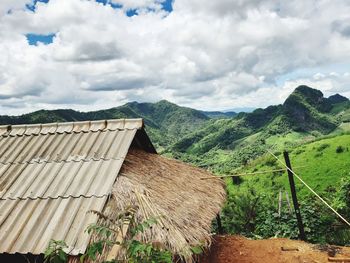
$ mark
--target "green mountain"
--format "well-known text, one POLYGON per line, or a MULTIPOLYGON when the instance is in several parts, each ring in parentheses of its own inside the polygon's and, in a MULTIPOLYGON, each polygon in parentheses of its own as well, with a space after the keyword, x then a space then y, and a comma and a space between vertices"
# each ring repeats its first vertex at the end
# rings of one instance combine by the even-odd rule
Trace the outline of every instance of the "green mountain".
POLYGON ((161 149, 177 141, 177 139, 199 128, 210 119, 209 117, 199 111, 174 104, 164 100, 156 103, 143 103, 131 102, 122 106, 100 111, 84 112, 75 111, 70 109, 50 110, 42 110, 19 116, 0 116, 0 124, 13 124, 61 122, 109 119, 118 118, 143 118, 145 121, 146 128, 157 148, 161 149))
POLYGON ((68 109, 54 110, 42 110, 19 116, 0 116, 0 124, 46 123, 55 122, 93 120, 117 118, 144 118, 147 131, 158 150, 162 153, 194 163, 200 166, 213 168, 215 172, 226 172, 245 163, 259 156, 269 147, 275 146, 279 148, 288 147, 334 132, 341 132, 349 129, 350 117, 350 103, 348 99, 338 94, 325 98, 321 92, 306 86, 300 86, 290 95, 282 105, 272 106, 262 109, 257 109, 250 113, 218 112, 205 112, 179 106, 164 100, 156 103, 145 103, 131 102, 119 107, 104 110, 88 112, 81 112, 68 109))
POLYGON ((280 149, 293 147, 298 144, 306 142, 333 132, 339 132, 348 130, 349 126, 346 122, 350 112, 349 99, 336 97, 325 98, 321 92, 306 86, 299 86, 295 90, 286 100, 282 105, 272 106, 262 109, 257 109, 250 113, 240 113, 235 118, 229 119, 210 120, 203 127, 188 135, 174 144, 167 152, 178 158, 191 162, 203 167, 210 167, 216 172, 226 173, 242 165, 266 152, 267 148, 276 148, 280 149))
POLYGON ((215 111, 203 111, 201 112, 210 118, 216 119, 231 118, 235 117, 238 114, 235 112, 231 111, 227 112, 215 111))
POLYGON ((310 88, 306 86, 299 86, 286 100, 283 105, 283 110, 282 115, 291 128, 295 131, 307 132, 312 131, 318 131, 324 134, 328 133, 334 130, 339 124, 336 118, 329 114, 333 106, 330 99, 324 98, 322 92, 318 90, 310 88))

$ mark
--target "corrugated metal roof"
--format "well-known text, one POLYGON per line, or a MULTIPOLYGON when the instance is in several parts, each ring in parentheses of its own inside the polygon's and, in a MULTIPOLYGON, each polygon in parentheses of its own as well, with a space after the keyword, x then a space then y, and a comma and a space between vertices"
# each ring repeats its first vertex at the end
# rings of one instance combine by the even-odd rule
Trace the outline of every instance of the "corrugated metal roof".
POLYGON ((77 255, 85 251, 89 241, 89 235, 84 232, 86 228, 89 224, 97 222, 97 215, 88 212, 92 210, 101 211, 106 201, 107 197, 75 198, 70 198, 23 200, 0 200, 0 248, 1 253, 17 253, 28 254, 26 253, 38 254, 43 253, 47 247, 50 240, 64 240, 69 247, 66 251, 71 255, 77 255))
POLYGON ((64 240, 69 247, 69 254, 74 255, 84 252, 89 241, 89 237, 84 231, 88 225, 97 221, 96 215, 87 212, 91 210, 102 211, 104 205, 122 165, 125 157, 138 129, 142 129, 143 123, 141 119, 132 120, 115 120, 29 125, 0 126, 0 253, 31 253, 36 254, 43 253, 51 239, 64 240))

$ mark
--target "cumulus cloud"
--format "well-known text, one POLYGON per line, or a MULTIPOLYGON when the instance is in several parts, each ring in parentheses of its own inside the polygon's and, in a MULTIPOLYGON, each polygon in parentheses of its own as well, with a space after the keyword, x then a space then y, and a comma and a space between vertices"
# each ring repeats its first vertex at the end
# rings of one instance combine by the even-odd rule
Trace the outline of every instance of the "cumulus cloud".
POLYGON ((4 0, 0 1, 0 15, 4 15, 8 13, 13 12, 19 9, 22 9, 25 4, 27 4, 31 2, 31 0, 4 0))
POLYGON ((282 102, 298 84, 308 84, 329 93, 334 92, 349 93, 348 78, 342 67, 331 71, 310 70, 291 78, 285 77, 300 69, 310 68, 321 69, 329 65, 346 64, 350 58, 350 3, 346 0, 275 1, 271 0, 216 0, 174 0, 172 13, 162 9, 163 0, 111 0, 104 4, 91 0, 51 0, 47 3, 37 2, 34 11, 24 8, 30 1, 0 1, 0 110, 4 113, 24 112, 40 108, 72 107, 82 110, 116 106, 131 100, 150 101, 165 99, 187 106, 205 109, 219 109, 239 107, 261 107, 282 102), (26 34, 55 34, 52 43, 29 45, 26 34), (126 11, 137 9, 136 15, 129 17, 126 11))

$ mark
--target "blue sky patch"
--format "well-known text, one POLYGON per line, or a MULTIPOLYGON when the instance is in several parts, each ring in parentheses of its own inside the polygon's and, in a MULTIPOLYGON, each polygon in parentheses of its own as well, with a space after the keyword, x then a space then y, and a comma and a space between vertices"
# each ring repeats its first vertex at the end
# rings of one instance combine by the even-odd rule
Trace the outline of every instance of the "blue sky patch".
POLYGON ((169 12, 172 12, 173 8, 172 7, 173 0, 167 0, 162 3, 163 9, 169 12))
POLYGON ((137 15, 137 10, 135 9, 131 9, 127 11, 126 14, 128 17, 133 17, 131 16, 137 15))
MULTIPOLYGON (((173 9, 172 6, 174 0, 165 0, 161 3, 163 10, 164 10, 168 12, 172 12, 173 9)), ((101 3, 104 5, 105 5, 109 4, 112 7, 116 9, 122 8, 122 5, 113 3, 112 4, 110 0, 95 0, 96 2, 101 3)), ((130 17, 138 14, 136 9, 130 9, 132 10, 128 10, 126 14, 130 17)), ((46 0, 44 1, 49 1, 47 0, 46 0)))
POLYGON ((39 42, 47 45, 48 44, 52 43, 55 36, 55 34, 42 35, 40 34, 26 34, 26 35, 29 45, 37 45, 38 43, 39 42))
POLYGON ((26 4, 26 8, 31 11, 35 12, 36 6, 36 5, 38 2, 47 3, 50 1, 48 0, 34 0, 33 3, 29 4, 26 4))
POLYGON ((108 0, 95 0, 96 2, 101 3, 104 5, 108 4, 112 6, 110 7, 116 8, 114 9, 121 8, 122 8, 122 5, 113 3, 108 0))

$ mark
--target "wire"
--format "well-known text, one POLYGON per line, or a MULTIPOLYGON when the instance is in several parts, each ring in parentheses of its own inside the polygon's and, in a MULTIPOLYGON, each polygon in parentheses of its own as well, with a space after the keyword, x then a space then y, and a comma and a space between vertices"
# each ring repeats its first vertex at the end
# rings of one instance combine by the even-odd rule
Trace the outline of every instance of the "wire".
MULTIPOLYGON (((284 167, 283 169, 279 169, 264 171, 248 173, 244 173, 232 175, 222 175, 203 177, 199 178, 202 180, 211 179, 225 178, 232 177, 236 177, 250 175, 261 174, 270 173, 274 172, 285 171, 284 167)), ((297 167, 294 168, 300 168, 305 167, 307 166, 299 166, 297 167)))
POLYGON ((344 222, 349 226, 350 226, 350 223, 341 215, 332 207, 320 196, 305 182, 302 180, 300 176, 299 176, 283 162, 273 153, 269 150, 267 151, 274 157, 284 166, 301 182, 317 197, 330 209, 344 222))

